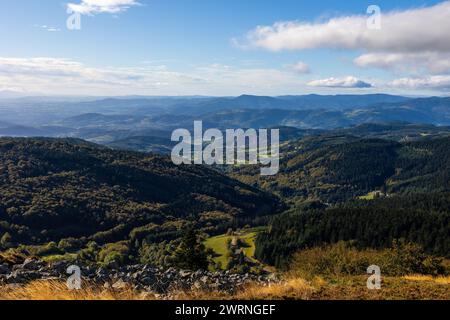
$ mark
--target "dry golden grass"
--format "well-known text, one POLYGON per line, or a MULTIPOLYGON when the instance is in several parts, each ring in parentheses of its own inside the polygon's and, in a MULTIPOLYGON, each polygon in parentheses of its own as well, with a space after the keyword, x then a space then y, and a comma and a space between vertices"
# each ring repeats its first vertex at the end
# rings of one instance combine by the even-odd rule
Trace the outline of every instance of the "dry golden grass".
POLYGON ((35 281, 21 287, 2 287, 0 290, 0 300, 138 300, 149 299, 150 297, 138 293, 130 289, 117 290, 109 289, 105 289, 98 286, 91 286, 77 290, 69 290, 67 286, 64 282, 54 281, 35 281))
MULTIPOLYGON (((185 292, 181 291, 173 292, 170 296, 170 300, 282 300, 286 299, 293 300, 402 300, 407 299, 422 300, 427 299, 450 300, 450 277, 435 277, 419 275, 414 275, 406 277, 389 277, 383 278, 383 285, 381 290, 368 290, 366 286, 367 276, 348 276, 325 280, 317 276, 309 281, 296 277, 292 277, 279 284, 274 284, 270 286, 250 285, 232 295, 217 292, 189 291, 185 292)), ((138 292, 128 288, 117 290, 104 288, 100 286, 92 285, 79 290, 69 290, 64 282, 50 281, 36 281, 22 287, 0 287, 0 300, 156 300, 162 298, 153 294, 138 292)))
POLYGON ((310 298, 312 293, 314 289, 308 282, 303 279, 297 278, 285 281, 281 283, 262 287, 257 285, 253 285, 249 286, 239 293, 233 298, 243 300, 271 300, 288 299, 305 300, 310 298))
POLYGON ((438 284, 444 284, 449 285, 450 283, 450 276, 444 276, 436 277, 424 275, 410 275, 412 276, 408 276, 402 277, 405 279, 411 281, 428 282, 432 282, 438 284))
MULTIPOLYGON (((0 300, 154 300, 157 298, 152 294, 145 294, 134 291, 130 288, 121 290, 107 289, 94 285, 77 290, 69 290, 65 283, 56 281, 35 281, 21 287, 6 287, 0 288, 0 300)), ((254 300, 261 299, 265 300, 294 299, 309 299, 313 291, 312 286, 302 279, 292 279, 282 283, 269 286, 262 286, 254 284, 248 286, 234 295, 229 295, 217 292, 204 292, 200 291, 178 292, 172 294, 170 299, 179 300, 201 300, 212 299, 223 300, 227 299, 250 300, 254 300)))
POLYGON ((178 300, 277 300, 290 299, 305 300, 310 298, 314 289, 309 283, 302 279, 297 278, 284 281, 284 282, 267 286, 263 286, 259 284, 250 284, 232 295, 220 292, 210 292, 198 291, 180 292, 172 293, 171 299, 178 300))

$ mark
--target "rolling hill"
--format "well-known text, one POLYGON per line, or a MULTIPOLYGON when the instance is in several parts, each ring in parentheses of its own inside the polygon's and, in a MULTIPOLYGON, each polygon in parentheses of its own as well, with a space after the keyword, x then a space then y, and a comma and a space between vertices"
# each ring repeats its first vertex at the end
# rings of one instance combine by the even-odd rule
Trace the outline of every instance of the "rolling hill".
POLYGON ((81 247, 93 240, 101 244, 133 239, 147 239, 147 243, 175 240, 186 225, 194 223, 197 228, 210 233, 225 232, 229 226, 250 223, 255 219, 278 212, 281 207, 277 198, 225 176, 217 171, 201 166, 174 166, 169 158, 122 151, 115 151, 79 140, 71 139, 22 139, 0 138, 0 234, 8 233, 12 244, 44 245, 52 241, 58 242, 64 239, 71 239, 78 242, 81 247))
POLYGON ((236 168, 232 176, 248 184, 258 186, 270 192, 274 192, 292 203, 298 203, 317 200, 328 203, 337 203, 358 197, 377 190, 383 190, 389 194, 418 192, 449 191, 450 153, 450 137, 398 143, 400 142, 370 138, 365 138, 349 135, 324 134, 317 136, 309 136, 297 141, 292 141, 281 149, 282 158, 280 172, 277 176, 269 177, 259 177, 257 168, 251 166, 236 168))

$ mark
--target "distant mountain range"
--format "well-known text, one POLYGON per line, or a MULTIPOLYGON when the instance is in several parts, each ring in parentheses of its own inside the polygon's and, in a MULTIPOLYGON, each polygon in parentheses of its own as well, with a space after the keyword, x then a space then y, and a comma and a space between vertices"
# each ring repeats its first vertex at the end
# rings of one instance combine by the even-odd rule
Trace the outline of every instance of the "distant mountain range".
POLYGON ((288 127, 306 130, 330 130, 350 128, 364 124, 375 123, 381 124, 402 122, 414 124, 445 126, 450 125, 450 97, 411 98, 380 94, 371 95, 345 95, 327 96, 313 95, 270 97, 245 95, 238 97, 138 97, 110 98, 76 101, 72 99, 66 101, 41 98, 0 101, 0 135, 5 136, 32 137, 40 136, 53 137, 74 137, 115 147, 136 148, 141 151, 166 150, 171 146, 170 137, 173 130, 179 128, 192 129, 194 120, 202 120, 205 128, 265 128, 288 127))
POLYGON ((227 98, 204 99, 201 101, 191 101, 191 104, 180 106, 174 105, 174 111, 196 115, 211 112, 234 109, 256 109, 260 110, 267 109, 300 110, 318 109, 337 110, 359 107, 365 107, 379 103, 396 103, 410 100, 405 97, 380 94, 373 94, 371 95, 335 95, 331 96, 319 95, 289 96, 272 97, 244 95, 237 97, 227 98))

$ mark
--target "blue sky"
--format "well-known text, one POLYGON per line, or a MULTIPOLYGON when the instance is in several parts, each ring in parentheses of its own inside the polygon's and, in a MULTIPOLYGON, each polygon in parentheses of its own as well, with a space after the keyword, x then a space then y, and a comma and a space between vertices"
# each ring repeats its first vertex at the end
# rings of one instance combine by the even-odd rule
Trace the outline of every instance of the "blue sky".
POLYGON ((445 95, 450 87, 450 44, 450 37, 445 30, 450 30, 450 3, 446 1, 366 1, 234 0, 70 0, 66 2, 55 0, 5 0, 0 3, 0 90, 11 90, 25 93, 92 95, 219 95, 264 94, 271 95, 317 93, 363 93, 384 92, 414 95, 445 95), (374 3, 381 9, 380 30, 367 30, 366 21, 369 17, 365 10, 374 3), (68 6, 81 16, 81 30, 67 30, 66 23, 68 6))

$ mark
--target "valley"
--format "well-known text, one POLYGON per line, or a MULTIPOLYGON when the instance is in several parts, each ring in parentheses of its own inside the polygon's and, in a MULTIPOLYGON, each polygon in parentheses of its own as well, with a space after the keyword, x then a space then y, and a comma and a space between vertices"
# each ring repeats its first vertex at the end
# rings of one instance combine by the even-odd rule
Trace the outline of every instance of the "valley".
MULTIPOLYGON (((34 280, 46 280, 48 274, 64 280, 63 266, 74 263, 83 266, 92 281, 87 289, 94 296, 98 285, 111 286, 110 299, 125 292, 132 298, 138 291, 150 298, 161 282, 178 284, 165 297, 195 299, 202 296, 268 299, 387 298, 413 297, 400 290, 422 290, 418 297, 432 296, 430 289, 437 290, 436 297, 448 297, 448 283, 445 277, 449 274, 449 214, 450 130, 446 123, 422 117, 423 122, 405 122, 401 113, 383 113, 383 118, 364 118, 351 107, 359 97, 330 97, 329 114, 347 114, 358 121, 331 122, 317 109, 320 126, 307 116, 309 109, 297 107, 298 101, 317 103, 327 97, 284 97, 269 99, 262 97, 243 96, 238 98, 191 98, 183 116, 173 118, 164 114, 185 104, 187 98, 169 99, 165 98, 71 102, 68 106, 69 113, 51 123, 18 127, 13 125, 10 117, 0 123, 0 132, 14 137, 0 137, 0 282, 4 285, 35 286, 34 280), (198 118, 204 118, 204 128, 266 127, 280 129, 280 172, 273 176, 260 176, 261 165, 220 166, 175 165, 168 156, 175 144, 170 141, 171 130, 184 125, 188 127, 198 118), (357 287, 366 271, 367 266, 375 263, 381 266, 390 287, 385 296, 369 294, 357 287), (205 115, 200 112, 204 104, 210 105, 213 111, 205 115), (235 109, 242 102, 260 109, 235 109), (199 291, 193 297, 182 292, 194 287, 199 291), (309 120, 308 124, 296 122, 296 116, 309 120), (286 109, 271 109, 282 102, 286 109), (36 272, 31 265, 36 265, 46 272, 36 272), (433 277, 426 281, 410 280, 423 277, 433 277), (137 277, 129 277, 130 269, 137 277), (91 112, 94 107, 103 113, 91 112)), ((406 103, 422 109, 423 99, 404 99, 388 96, 367 97, 363 113, 375 112, 372 104, 392 110, 406 103)), ((429 98, 441 114, 447 111, 445 99, 429 98)))

